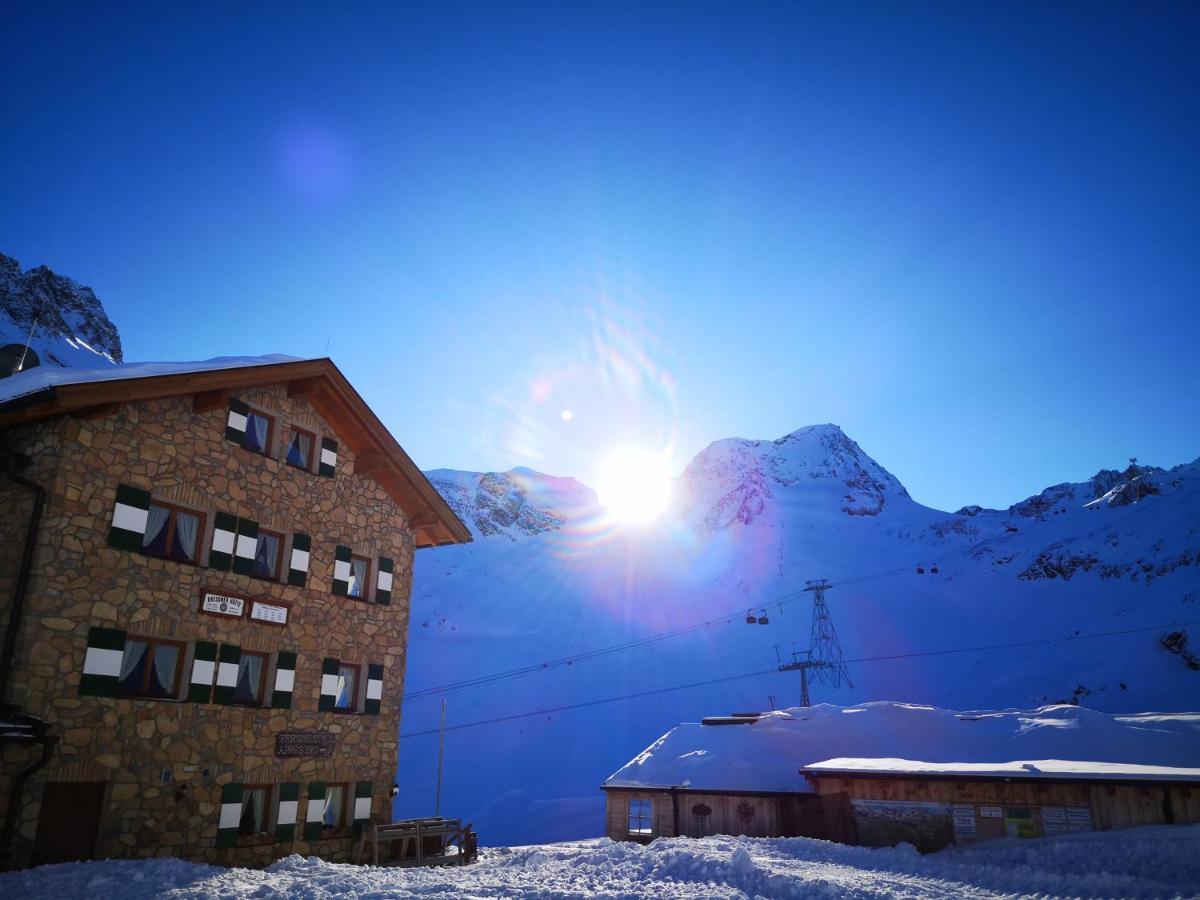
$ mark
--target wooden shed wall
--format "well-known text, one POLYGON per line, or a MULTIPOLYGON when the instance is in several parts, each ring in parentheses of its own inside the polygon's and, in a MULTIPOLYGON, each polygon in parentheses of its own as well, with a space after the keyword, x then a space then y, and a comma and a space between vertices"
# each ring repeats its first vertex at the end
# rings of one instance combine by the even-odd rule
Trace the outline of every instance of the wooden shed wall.
MULTIPOLYGON (((868 813, 870 803, 944 804, 947 808, 945 813, 954 824, 953 835, 956 842, 965 843, 1011 834, 1014 820, 1024 819, 1019 834, 1027 836, 1062 833, 1064 815, 1072 817, 1065 830, 1103 830, 1132 826, 1200 822, 1200 786, 1163 783, 1117 784, 1038 781, 1021 782, 852 777, 815 775, 810 781, 821 796, 842 792, 858 803, 857 819, 862 820, 868 813)), ((874 809, 876 827, 864 827, 864 820, 858 823, 865 840, 878 832, 879 808, 874 809)))
POLYGON ((679 791, 673 796, 670 791, 650 791, 607 789, 607 835, 614 840, 628 840, 629 799, 649 799, 653 801, 654 837, 663 836, 701 837, 715 834, 742 835, 753 837, 808 836, 828 839, 853 840, 853 819, 846 798, 840 795, 822 797, 809 793, 781 794, 726 794, 715 792, 679 791), (678 807, 678 836, 675 831, 675 803, 678 807))

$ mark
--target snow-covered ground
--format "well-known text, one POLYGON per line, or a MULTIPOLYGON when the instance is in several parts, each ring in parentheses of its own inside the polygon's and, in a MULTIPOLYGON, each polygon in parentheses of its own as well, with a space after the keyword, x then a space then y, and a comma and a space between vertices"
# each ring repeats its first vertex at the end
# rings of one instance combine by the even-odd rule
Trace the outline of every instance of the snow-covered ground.
POLYGON ((599 840, 484 851, 476 864, 462 868, 392 869, 339 865, 293 855, 262 871, 196 865, 172 859, 61 864, 0 876, 0 896, 29 898, 100 897, 118 898, 413 897, 527 897, 550 898, 634 897, 673 898, 923 897, 1192 897, 1200 892, 1200 826, 1167 826, 1029 840, 1011 839, 923 856, 910 847, 867 849, 808 839, 758 839, 718 836, 701 839, 659 839, 648 846, 599 840))

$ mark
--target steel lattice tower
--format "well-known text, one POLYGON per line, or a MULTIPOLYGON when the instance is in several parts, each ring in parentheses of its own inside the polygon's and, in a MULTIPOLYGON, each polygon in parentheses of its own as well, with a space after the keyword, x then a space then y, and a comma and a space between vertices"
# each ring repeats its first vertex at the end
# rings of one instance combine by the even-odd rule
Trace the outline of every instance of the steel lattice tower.
POLYGON ((807 586, 804 590, 813 594, 813 611, 809 650, 805 651, 803 661, 794 651, 792 663, 778 666, 780 671, 801 671, 801 706, 806 707, 810 705, 809 688, 809 672, 813 672, 813 679, 828 684, 833 687, 838 687, 844 678, 847 685, 852 686, 837 635, 824 596, 824 591, 832 587, 825 579, 806 581, 807 586))

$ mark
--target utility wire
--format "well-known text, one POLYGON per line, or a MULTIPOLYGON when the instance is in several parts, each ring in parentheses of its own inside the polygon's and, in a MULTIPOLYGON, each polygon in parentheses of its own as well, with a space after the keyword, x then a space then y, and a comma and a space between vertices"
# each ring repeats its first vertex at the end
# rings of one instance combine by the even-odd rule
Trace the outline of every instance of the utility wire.
MULTIPOLYGON (((1079 640, 1118 636, 1200 624, 1200 619, 1113 631, 1025 641, 895 654, 847 659, 846 663, 865 663, 904 660, 914 658, 1040 646, 1079 640)), ((611 697, 513 714, 444 727, 446 731, 458 730, 618 702, 770 674, 778 674, 777 668, 762 670, 611 697)), ((440 728, 401 734, 401 739, 439 734, 440 728)))
MULTIPOLYGON (((735 617, 740 617, 744 609, 767 609, 792 603, 806 595, 805 589, 797 589, 749 607, 740 606, 722 615, 629 641, 520 667, 409 692, 402 696, 402 702, 419 701, 454 694, 471 688, 484 686, 508 679, 575 664, 573 663, 639 648, 697 632, 714 625, 727 624, 735 617)), ((844 586, 866 583, 910 571, 918 562, 863 576, 838 580, 834 586, 844 586)), ((942 558, 951 560, 968 553, 995 538, 987 538, 942 558)))

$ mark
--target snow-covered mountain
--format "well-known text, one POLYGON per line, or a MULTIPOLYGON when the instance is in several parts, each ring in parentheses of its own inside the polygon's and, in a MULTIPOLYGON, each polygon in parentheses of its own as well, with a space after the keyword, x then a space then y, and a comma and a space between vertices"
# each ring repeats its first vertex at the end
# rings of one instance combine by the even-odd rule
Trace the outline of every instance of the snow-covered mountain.
POLYGON ((1052 487, 1003 511, 970 506, 951 514, 917 504, 899 481, 835 426, 818 424, 773 441, 721 440, 701 451, 678 480, 672 512, 652 526, 617 528, 605 524, 587 487, 520 469, 501 474, 432 472, 433 481, 478 536, 474 544, 427 552, 417 558, 402 734, 398 814, 425 814, 433 807, 440 698, 448 701, 443 811, 474 818, 485 844, 563 839, 603 833, 600 782, 673 725, 708 715, 795 705, 799 677, 775 669, 809 644, 811 596, 803 591, 807 579, 829 578, 828 598, 853 685, 814 685, 814 701, 846 704, 891 699, 967 710, 1073 702, 1108 712, 1195 709, 1200 701, 1200 461, 1167 469, 1135 465, 1052 487), (629 695, 641 696, 574 709, 558 708, 629 695), (494 719, 503 721, 454 731, 455 726, 494 719), (489 677, 520 668, 517 677, 489 677))
POLYGON ((8 344, 25 344, 32 334, 30 346, 40 357, 41 364, 85 368, 93 368, 106 362, 115 364, 122 361, 121 341, 117 330, 106 314, 100 301, 91 289, 41 266, 23 272, 17 260, 0 253, 0 346, 8 344))

